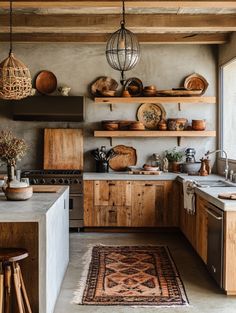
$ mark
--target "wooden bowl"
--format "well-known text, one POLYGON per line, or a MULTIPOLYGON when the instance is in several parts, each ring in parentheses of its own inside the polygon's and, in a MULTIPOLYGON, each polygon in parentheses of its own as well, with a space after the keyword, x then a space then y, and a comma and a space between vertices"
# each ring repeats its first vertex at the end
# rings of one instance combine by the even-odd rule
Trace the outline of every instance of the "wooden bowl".
POLYGON ((132 122, 129 127, 130 130, 145 130, 145 127, 143 123, 138 121, 136 122, 132 122))
POLYGON ((156 93, 156 86, 154 85, 149 85, 151 86, 146 86, 144 87, 144 91, 155 91, 156 93))
POLYGON ((33 193, 33 189, 32 186, 28 186, 26 187, 18 188, 14 188, 8 187, 3 189, 4 192, 7 199, 7 200, 16 201, 23 201, 28 199, 32 197, 33 193))
POLYGON ((112 121, 106 120, 108 121, 104 121, 100 122, 102 123, 102 128, 105 130, 111 130, 109 131, 118 130, 119 128, 119 121, 112 121))
POLYGON ((206 121, 204 120, 192 120, 192 129, 197 131, 201 131, 205 130, 206 126, 206 121))

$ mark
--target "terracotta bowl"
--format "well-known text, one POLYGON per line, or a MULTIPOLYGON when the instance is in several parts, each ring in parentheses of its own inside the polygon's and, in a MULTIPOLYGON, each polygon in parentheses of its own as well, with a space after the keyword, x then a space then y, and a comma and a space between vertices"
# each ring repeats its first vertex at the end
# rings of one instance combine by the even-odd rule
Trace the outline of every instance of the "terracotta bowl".
POLYGON ((204 120, 192 120, 192 129, 197 131, 201 131, 205 130, 206 126, 206 121, 204 120))

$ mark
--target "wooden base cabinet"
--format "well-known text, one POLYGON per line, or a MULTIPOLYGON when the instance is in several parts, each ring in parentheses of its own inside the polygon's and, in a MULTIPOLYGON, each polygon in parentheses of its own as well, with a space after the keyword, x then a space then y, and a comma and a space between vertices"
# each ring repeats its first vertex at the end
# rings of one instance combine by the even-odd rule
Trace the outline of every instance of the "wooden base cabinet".
POLYGON ((196 202, 196 250, 200 257, 201 257, 205 264, 207 264, 207 255, 208 225, 208 219, 206 210, 208 202, 202 198, 198 196, 197 195, 196 202))
POLYGON ((178 186, 176 182, 168 181, 84 181, 84 223, 85 227, 149 227, 164 226, 169 227, 178 226, 178 186))
POLYGON ((179 183, 179 191, 180 189, 179 196, 180 218, 180 228, 182 232, 194 248, 196 247, 196 215, 190 214, 187 211, 184 207, 183 188, 183 187, 182 183, 179 183))

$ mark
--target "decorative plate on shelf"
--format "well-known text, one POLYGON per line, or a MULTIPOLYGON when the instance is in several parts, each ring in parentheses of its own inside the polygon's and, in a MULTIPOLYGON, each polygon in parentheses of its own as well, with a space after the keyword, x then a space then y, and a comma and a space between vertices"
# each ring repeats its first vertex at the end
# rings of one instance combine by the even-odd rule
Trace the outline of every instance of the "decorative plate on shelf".
POLYGON ((142 81, 138 78, 133 77, 128 79, 125 84, 124 89, 128 91, 131 96, 134 97, 141 96, 143 91, 143 86, 142 81))
POLYGON ((185 78, 184 83, 184 87, 188 90, 202 90, 202 93, 200 94, 204 94, 209 84, 208 83, 206 79, 201 75, 197 73, 193 73, 185 78))
POLYGON ((122 145, 118 145, 114 147, 113 150, 116 154, 116 156, 109 161, 109 165, 112 170, 117 171, 124 171, 128 168, 127 167, 136 165, 137 161, 137 158, 136 149, 132 147, 122 145))
POLYGON ((151 103, 145 103, 140 105, 137 111, 137 119, 143 123, 146 128, 152 130, 157 129, 157 126, 161 119, 166 119, 166 112, 164 108, 161 104, 151 103))
POLYGON ((55 91, 57 87, 57 79, 55 75, 52 72, 44 70, 45 71, 41 71, 37 76, 35 82, 35 86, 38 92, 39 92, 42 94, 49 94, 55 91))

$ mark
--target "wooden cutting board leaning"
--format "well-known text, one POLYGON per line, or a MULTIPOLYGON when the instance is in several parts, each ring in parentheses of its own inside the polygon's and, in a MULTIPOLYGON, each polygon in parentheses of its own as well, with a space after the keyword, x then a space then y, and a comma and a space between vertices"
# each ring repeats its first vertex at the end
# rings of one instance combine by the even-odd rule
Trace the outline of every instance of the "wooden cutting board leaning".
POLYGON ((236 200, 236 193, 222 193, 218 195, 218 198, 223 199, 232 200, 236 200))

